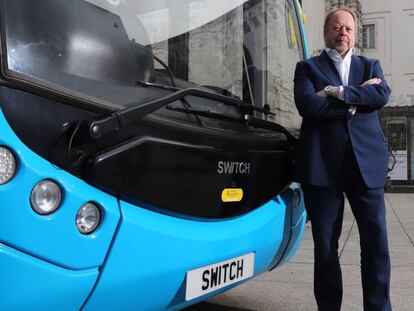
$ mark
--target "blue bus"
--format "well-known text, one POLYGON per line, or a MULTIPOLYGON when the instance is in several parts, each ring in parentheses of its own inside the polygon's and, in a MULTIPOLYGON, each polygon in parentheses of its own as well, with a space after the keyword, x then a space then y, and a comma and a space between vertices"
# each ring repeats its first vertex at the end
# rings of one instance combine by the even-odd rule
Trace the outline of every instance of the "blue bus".
POLYGON ((296 111, 292 94, 294 65, 307 55, 300 5, 296 0, 15 0, 0 0, 1 21, 0 124, 0 310, 179 310, 238 285, 286 262, 295 252, 303 236, 306 214, 299 185, 292 183, 293 156, 300 119, 296 111))

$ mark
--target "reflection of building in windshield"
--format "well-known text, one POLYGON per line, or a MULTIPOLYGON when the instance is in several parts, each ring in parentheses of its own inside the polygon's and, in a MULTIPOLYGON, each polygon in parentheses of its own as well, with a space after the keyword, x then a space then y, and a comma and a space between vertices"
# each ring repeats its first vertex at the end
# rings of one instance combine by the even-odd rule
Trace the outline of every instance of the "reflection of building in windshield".
MULTIPOLYGON (((242 7, 238 7, 229 13, 206 25, 195 30, 190 33, 189 44, 190 49, 189 66, 190 71, 189 75, 189 79, 201 85, 206 85, 217 86, 226 89, 232 89, 238 97, 242 97, 242 93, 241 85, 236 81, 242 81, 243 71, 242 65, 243 49, 243 28, 242 30, 243 12, 242 7)), ((203 13, 204 9, 198 5, 192 13, 195 18, 203 13)))
MULTIPOLYGON (((201 85, 223 89, 223 93, 231 93, 256 106, 262 107, 267 104, 276 115, 273 120, 289 127, 299 128, 300 118, 297 114, 293 99, 293 74, 296 63, 300 58, 296 37, 294 14, 289 13, 292 7, 292 1, 242 0, 160 1, 140 2, 125 5, 134 13, 144 27, 154 54, 167 63, 177 77, 201 85)), ((130 37, 135 33, 126 26, 130 37)), ((135 38, 137 43, 144 43, 142 38, 135 38)), ((116 8, 122 14, 122 8, 116 8)), ((164 69, 157 64, 159 70, 164 69)))
POLYGON ((291 28, 292 24, 285 20, 294 17, 293 9, 283 1, 274 1, 268 0, 268 6, 271 13, 268 17, 268 33, 267 37, 268 47, 268 102, 272 111, 276 114, 275 121, 287 127, 299 128, 301 120, 297 113, 293 96, 293 81, 294 71, 296 64, 301 58, 298 46, 299 36, 295 28, 291 28), (290 44, 292 37, 297 37, 296 45, 290 44))
MULTIPOLYGON (((293 95, 293 77, 295 65, 301 56, 298 46, 300 38, 296 38, 295 14, 290 14, 292 1, 250 0, 204 25, 201 21, 206 20, 205 16, 213 16, 216 12, 210 13, 211 1, 196 1, 189 4, 187 8, 180 6, 178 15, 182 18, 187 13, 187 25, 203 24, 201 27, 189 27, 191 31, 166 40, 153 43, 152 47, 155 54, 169 64, 177 77, 202 85, 212 86, 231 92, 247 102, 252 102, 257 106, 262 107, 267 103, 276 116, 271 119, 287 127, 298 128, 301 121, 294 104, 293 95)), ((163 34, 156 34, 157 31, 169 33, 177 19, 172 7, 167 11, 157 11, 157 19, 153 18, 161 26, 148 36, 151 38, 161 38, 163 34)), ((180 24, 185 22, 181 19, 180 24)))
POLYGON ((171 0, 167 1, 161 0, 155 0, 153 1, 138 1, 135 3, 126 3, 125 7, 133 11, 136 16, 144 26, 147 32, 149 38, 149 42, 141 42, 135 37, 136 41, 142 44, 155 44, 186 33, 209 23, 226 14, 236 8, 241 6, 247 0, 171 0))

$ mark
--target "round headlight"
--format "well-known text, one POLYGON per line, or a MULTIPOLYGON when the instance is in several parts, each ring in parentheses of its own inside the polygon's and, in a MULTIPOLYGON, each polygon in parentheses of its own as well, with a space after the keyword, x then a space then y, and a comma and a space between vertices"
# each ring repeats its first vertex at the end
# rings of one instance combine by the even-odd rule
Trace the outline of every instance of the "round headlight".
POLYGON ((52 213, 57 210, 60 205, 62 198, 62 193, 60 188, 55 182, 48 180, 44 180, 40 182, 33 188, 30 199, 32 208, 38 213, 42 215, 46 215, 52 213))
POLYGON ((84 204, 79 210, 76 216, 76 225, 79 231, 83 234, 89 234, 96 230, 100 222, 101 217, 99 208, 94 204, 90 202, 84 204))
POLYGON ((14 156, 12 152, 8 149, 4 147, 0 146, 0 185, 2 185, 6 183, 12 179, 15 174, 16 170, 16 161, 14 156))

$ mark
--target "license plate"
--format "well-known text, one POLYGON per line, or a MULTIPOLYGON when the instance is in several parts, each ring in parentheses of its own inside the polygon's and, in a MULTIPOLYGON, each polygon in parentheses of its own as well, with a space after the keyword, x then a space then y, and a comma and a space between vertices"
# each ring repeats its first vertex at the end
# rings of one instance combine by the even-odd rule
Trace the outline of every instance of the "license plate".
POLYGON ((229 285, 239 282, 253 276, 254 272, 254 253, 250 253, 245 255, 220 262, 193 270, 187 272, 186 283, 186 301, 193 299, 229 285))

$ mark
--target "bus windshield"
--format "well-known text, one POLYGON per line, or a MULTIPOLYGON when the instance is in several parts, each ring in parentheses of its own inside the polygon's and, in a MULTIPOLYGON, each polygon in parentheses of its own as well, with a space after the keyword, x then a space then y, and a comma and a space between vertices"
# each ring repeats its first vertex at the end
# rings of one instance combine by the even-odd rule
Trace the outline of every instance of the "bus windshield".
POLYGON ((265 117, 284 126, 298 128, 300 123, 293 101, 293 74, 295 63, 304 57, 293 0, 126 0, 7 0, 2 2, 4 17, 3 71, 8 77, 115 110, 122 109, 132 104, 143 103, 170 94, 163 86, 173 86, 177 88, 197 87, 240 99, 245 103, 269 110, 275 114, 265 117))

